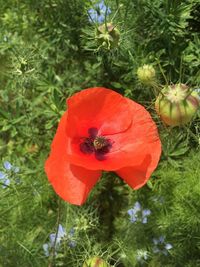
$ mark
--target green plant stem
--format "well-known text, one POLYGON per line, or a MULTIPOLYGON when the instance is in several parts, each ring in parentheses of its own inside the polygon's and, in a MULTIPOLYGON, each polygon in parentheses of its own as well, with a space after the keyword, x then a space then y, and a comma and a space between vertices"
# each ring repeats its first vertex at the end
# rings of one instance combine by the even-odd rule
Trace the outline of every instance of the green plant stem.
POLYGON ((56 250, 56 243, 58 235, 58 231, 59 227, 60 217, 61 204, 61 200, 59 197, 58 201, 58 205, 57 218, 56 226, 57 226, 55 239, 54 242, 51 253, 50 261, 48 265, 48 267, 53 267, 54 265, 55 256, 56 250))

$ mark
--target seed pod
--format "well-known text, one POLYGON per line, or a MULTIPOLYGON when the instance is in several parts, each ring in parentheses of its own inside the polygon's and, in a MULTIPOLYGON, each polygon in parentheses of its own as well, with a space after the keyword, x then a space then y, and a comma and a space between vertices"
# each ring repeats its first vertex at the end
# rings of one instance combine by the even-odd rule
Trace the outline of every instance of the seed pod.
POLYGON ((142 83, 146 85, 150 85, 155 82, 155 74, 156 76, 155 69, 154 70, 153 66, 145 64, 146 65, 142 65, 144 66, 138 68, 137 73, 138 78, 140 81, 142 83))
POLYGON ((174 85, 166 86, 163 89, 156 99, 155 106, 156 111, 161 118, 161 120, 165 122, 167 125, 174 126, 182 125, 187 123, 191 121, 192 118, 195 114, 200 105, 200 100, 198 96, 198 93, 189 89, 189 87, 184 84, 179 83, 174 85))
POLYGON ((84 262, 83 267, 108 267, 111 266, 107 264, 104 260, 97 256, 93 256, 95 257, 92 257, 84 262))
POLYGON ((110 49, 117 47, 119 42, 120 34, 119 30, 111 23, 106 23, 108 24, 103 24, 98 27, 96 31, 96 37, 100 46, 103 46, 104 48, 109 50, 110 49))

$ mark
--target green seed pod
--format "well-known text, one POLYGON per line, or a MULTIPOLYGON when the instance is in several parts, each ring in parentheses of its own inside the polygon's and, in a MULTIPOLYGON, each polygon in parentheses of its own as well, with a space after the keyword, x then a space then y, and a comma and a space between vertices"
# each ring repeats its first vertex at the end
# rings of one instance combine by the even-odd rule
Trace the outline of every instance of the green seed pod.
POLYGON ((112 23, 106 23, 108 24, 103 24, 98 27, 96 31, 96 37, 100 46, 103 46, 104 48, 109 50, 118 46, 120 36, 120 32, 119 31, 112 23))
POLYGON ((93 256, 95 257, 92 257, 84 262, 83 267, 108 267, 111 266, 107 264, 104 260, 97 256, 93 256))
POLYGON ((155 81, 155 75, 156 77, 155 68, 154 70, 153 66, 145 64, 146 65, 142 65, 144 66, 138 68, 137 73, 138 78, 140 81, 142 83, 146 85, 152 85, 155 81))
POLYGON ((191 121, 196 112, 200 105, 200 100, 198 96, 198 93, 189 89, 189 87, 184 84, 179 83, 174 85, 166 86, 163 89, 156 99, 155 106, 156 111, 161 118, 162 121, 171 126, 176 126, 185 124, 191 121))

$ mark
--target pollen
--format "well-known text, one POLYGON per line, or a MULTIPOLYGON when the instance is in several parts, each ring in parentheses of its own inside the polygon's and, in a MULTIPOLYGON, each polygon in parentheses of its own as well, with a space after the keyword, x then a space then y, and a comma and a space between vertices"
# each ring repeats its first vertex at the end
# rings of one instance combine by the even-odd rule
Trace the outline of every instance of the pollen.
POLYGON ((102 136, 98 136, 94 139, 93 143, 93 147, 94 145, 95 150, 99 150, 107 146, 108 144, 107 140, 103 137, 102 136))
POLYGON ((80 151, 85 154, 95 154, 96 159, 100 160, 104 160, 105 159, 105 155, 109 152, 112 146, 113 143, 114 142, 109 139, 100 135, 98 135, 98 129, 94 128, 89 128, 88 131, 88 137, 81 139, 80 146, 80 151))

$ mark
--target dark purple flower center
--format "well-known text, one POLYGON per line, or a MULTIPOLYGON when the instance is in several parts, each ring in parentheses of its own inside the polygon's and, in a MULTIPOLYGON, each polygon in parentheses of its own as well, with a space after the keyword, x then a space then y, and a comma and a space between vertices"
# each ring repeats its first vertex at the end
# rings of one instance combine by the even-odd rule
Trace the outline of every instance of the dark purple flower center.
POLYGON ((88 131, 89 137, 84 138, 82 143, 80 143, 80 149, 82 153, 86 154, 90 154, 94 153, 96 158, 99 160, 105 160, 105 154, 107 154, 110 150, 112 146, 112 144, 111 140, 106 138, 103 136, 98 135, 98 129, 96 128, 89 128, 88 131))

